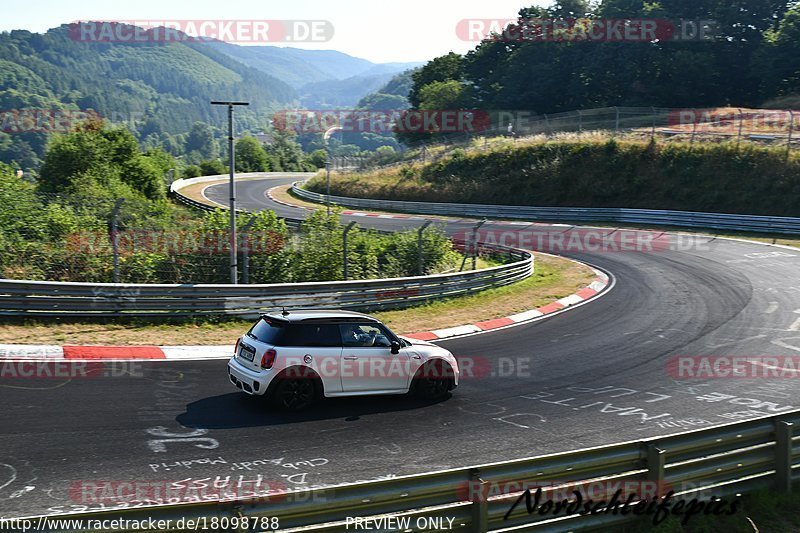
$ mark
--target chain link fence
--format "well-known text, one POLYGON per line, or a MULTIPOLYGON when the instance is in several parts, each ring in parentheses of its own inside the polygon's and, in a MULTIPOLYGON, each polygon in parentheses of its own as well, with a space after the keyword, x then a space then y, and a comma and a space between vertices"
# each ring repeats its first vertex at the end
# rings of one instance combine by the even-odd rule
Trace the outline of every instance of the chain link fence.
MULTIPOLYGON (((57 236, 27 235, 15 240, 0 241, 0 278, 20 280, 109 283, 158 283, 221 284, 230 281, 230 237, 226 212, 211 209, 199 217, 190 211, 174 219, 148 223, 147 208, 112 198, 94 199, 59 194, 37 193, 37 209, 58 212, 71 211, 70 227, 60 228, 57 236)), ((256 214, 240 213, 238 219, 239 283, 251 284, 376 279, 446 273, 472 269, 473 260, 463 267, 466 255, 472 256, 472 249, 462 255, 458 243, 452 243, 440 227, 430 227, 421 232, 381 233, 356 227, 343 227, 335 214, 328 219, 321 211, 306 222, 292 221, 292 228, 270 211, 256 214)), ((480 267, 502 264, 511 260, 502 254, 484 252, 479 255, 480 267)))
POLYGON ((512 143, 538 138, 554 138, 575 139, 601 134, 627 139, 660 142, 683 142, 688 143, 731 142, 740 145, 747 143, 783 148, 787 153, 800 147, 800 111, 751 109, 742 108, 684 109, 645 107, 608 107, 538 115, 527 112, 492 112, 494 127, 474 133, 456 133, 443 135, 428 143, 424 143, 397 156, 398 160, 386 164, 386 156, 342 156, 333 158, 332 169, 344 173, 390 168, 416 163, 430 163, 449 155, 458 149, 468 151, 494 148, 503 143, 512 143))

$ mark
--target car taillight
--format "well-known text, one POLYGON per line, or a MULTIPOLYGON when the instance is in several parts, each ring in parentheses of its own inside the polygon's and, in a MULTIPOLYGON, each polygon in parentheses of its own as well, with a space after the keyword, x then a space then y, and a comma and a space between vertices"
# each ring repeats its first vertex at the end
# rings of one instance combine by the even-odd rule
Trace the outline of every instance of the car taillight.
POLYGON ((238 354, 238 351, 241 340, 242 339, 238 338, 235 345, 234 351, 234 355, 238 354))
POLYGON ((274 363, 277 353, 274 349, 266 350, 262 356, 260 365, 262 369, 268 369, 272 367, 274 363))

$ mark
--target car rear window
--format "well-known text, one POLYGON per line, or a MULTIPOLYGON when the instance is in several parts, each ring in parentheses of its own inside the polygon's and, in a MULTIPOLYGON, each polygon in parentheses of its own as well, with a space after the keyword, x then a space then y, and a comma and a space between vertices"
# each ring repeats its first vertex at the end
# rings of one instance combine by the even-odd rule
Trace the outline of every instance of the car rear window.
POLYGON ((248 333, 248 335, 256 340, 267 344, 280 345, 284 336, 287 325, 276 321, 269 321, 262 318, 254 325, 248 333))

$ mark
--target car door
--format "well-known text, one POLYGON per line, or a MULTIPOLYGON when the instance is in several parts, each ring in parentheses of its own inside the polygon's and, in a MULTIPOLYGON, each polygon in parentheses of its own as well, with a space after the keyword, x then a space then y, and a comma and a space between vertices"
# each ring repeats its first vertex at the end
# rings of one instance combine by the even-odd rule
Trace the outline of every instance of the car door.
POLYGON ((339 377, 339 367, 342 349, 338 327, 335 323, 297 323, 291 325, 285 333, 281 347, 277 348, 279 357, 283 366, 309 366, 319 375, 322 380, 325 394, 336 394, 341 392, 341 381, 339 377))
POLYGON ((403 391, 407 389, 409 378, 409 356, 406 349, 401 349, 399 354, 391 354, 391 336, 381 324, 373 323, 357 323, 340 324, 343 350, 341 363, 342 389, 344 393, 373 392, 386 392, 403 391))

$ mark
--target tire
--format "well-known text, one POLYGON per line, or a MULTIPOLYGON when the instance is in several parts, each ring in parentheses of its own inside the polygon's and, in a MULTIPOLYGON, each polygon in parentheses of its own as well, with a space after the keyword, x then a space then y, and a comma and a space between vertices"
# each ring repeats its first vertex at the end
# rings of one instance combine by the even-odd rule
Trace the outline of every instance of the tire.
POLYGON ((282 379, 275 388, 271 396, 271 400, 274 405, 283 410, 295 412, 300 411, 307 408, 315 402, 317 398, 317 388, 313 379, 300 377, 287 377, 282 379))
POLYGON ((413 381, 412 390, 415 397, 425 400, 438 400, 447 396, 453 387, 452 368, 446 363, 438 361, 426 363, 418 372, 413 381))

